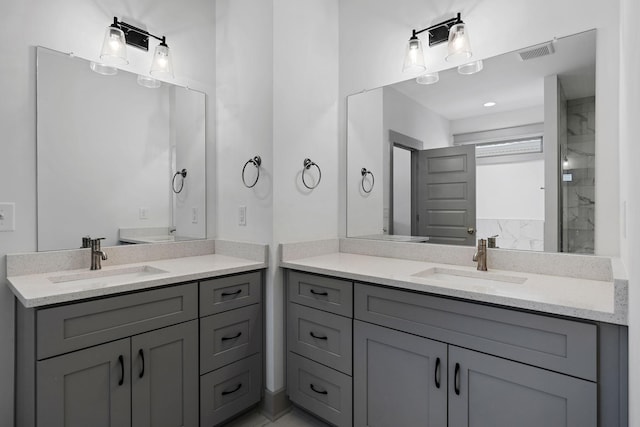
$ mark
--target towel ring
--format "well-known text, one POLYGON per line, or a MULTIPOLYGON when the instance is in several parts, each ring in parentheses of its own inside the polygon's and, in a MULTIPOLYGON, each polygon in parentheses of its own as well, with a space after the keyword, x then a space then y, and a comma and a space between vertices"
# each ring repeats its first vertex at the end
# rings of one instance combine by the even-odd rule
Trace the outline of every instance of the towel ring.
POLYGON ((306 158, 303 163, 302 180, 303 183, 306 188, 311 189, 315 189, 319 184, 321 180, 322 173, 320 168, 316 163, 312 161, 308 158, 306 158), (313 186, 309 186, 306 182, 305 177, 305 172, 311 168, 312 166, 316 167, 319 175, 317 183, 313 186))
POLYGON ((371 171, 366 169, 367 168, 362 168, 361 171, 362 178, 361 182, 361 186, 363 191, 368 194, 369 193, 373 190, 375 181, 375 177, 371 171), (371 179, 372 181, 369 189, 368 191, 365 187, 365 180, 367 175, 371 175, 371 179))
POLYGON ((255 186, 257 183, 259 179, 260 174, 261 158, 260 156, 255 156, 247 161, 244 165, 242 169, 242 179, 243 183, 247 188, 251 188, 255 186), (253 183, 249 185, 246 181, 245 176, 245 171, 248 164, 252 164, 257 170, 257 174, 255 179, 253 183))
POLYGON ((187 176, 187 171, 186 169, 182 169, 182 170, 177 172, 173 175, 172 184, 172 188, 173 192, 177 194, 181 192, 183 188, 184 184, 184 181, 187 176), (175 183, 176 179, 179 175, 182 177, 179 189, 176 189, 176 187, 175 183))

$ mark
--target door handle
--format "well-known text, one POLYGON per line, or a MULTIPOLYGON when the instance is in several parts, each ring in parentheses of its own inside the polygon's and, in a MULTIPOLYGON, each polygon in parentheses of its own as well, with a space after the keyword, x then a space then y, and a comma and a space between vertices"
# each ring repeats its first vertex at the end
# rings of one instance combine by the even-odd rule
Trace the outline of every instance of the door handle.
POLYGON ((439 357, 436 360, 435 373, 434 371, 435 382, 436 388, 440 389, 441 379, 441 366, 440 368, 441 361, 439 357))
POLYGON ((460 395, 460 364, 456 362, 455 366, 454 381, 454 390, 456 395, 460 395))
POLYGON ((475 230, 476 231, 474 227, 468 227, 467 229, 467 233, 471 235, 475 234, 475 230))
POLYGON ((121 375, 120 379, 118 383, 119 386, 122 386, 124 382, 124 378, 125 374, 124 369, 124 359, 123 355, 119 355, 118 360, 121 370, 121 375))
POLYGON ((139 374, 139 378, 143 378, 145 370, 145 362, 143 349, 139 349, 139 356, 141 359, 141 370, 139 374))

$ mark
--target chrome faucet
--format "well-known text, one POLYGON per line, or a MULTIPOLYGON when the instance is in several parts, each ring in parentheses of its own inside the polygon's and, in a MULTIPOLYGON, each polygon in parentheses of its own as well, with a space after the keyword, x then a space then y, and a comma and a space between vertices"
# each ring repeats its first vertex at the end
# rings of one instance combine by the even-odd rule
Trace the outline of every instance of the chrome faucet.
POLYGON ((100 241, 106 239, 104 238, 90 239, 91 247, 91 265, 90 270, 97 270, 101 269, 101 260, 108 260, 107 254, 101 249, 101 243, 100 241))
POLYGON ((473 257, 473 261, 477 263, 477 270, 482 271, 487 271, 487 263, 486 259, 487 253, 487 241, 484 239, 478 239, 478 245, 477 250, 473 257))

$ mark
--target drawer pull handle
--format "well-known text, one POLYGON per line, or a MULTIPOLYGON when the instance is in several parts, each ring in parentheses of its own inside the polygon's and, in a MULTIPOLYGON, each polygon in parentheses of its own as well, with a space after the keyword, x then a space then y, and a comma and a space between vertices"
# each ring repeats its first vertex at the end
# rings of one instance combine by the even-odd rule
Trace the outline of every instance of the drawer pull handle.
POLYGON ((236 392, 241 389, 242 385, 242 383, 240 383, 232 390, 228 391, 224 391, 220 394, 224 396, 227 395, 232 394, 236 392))
POLYGON ((242 332, 238 332, 237 334, 231 337, 223 337, 222 336, 221 341, 223 341, 231 340, 239 338, 242 334, 242 332))
POLYGON ((122 386, 124 382, 124 378, 125 374, 124 369, 124 359, 123 355, 119 355, 118 360, 121 370, 121 375, 120 379, 118 383, 119 386, 122 386))
POLYGON ((316 334, 312 331, 308 334, 314 338, 317 339, 322 340, 326 340, 329 338, 326 336, 322 336, 314 335, 316 334))
POLYGON ((220 295, 223 297, 228 296, 232 296, 240 294, 242 291, 242 289, 239 289, 233 292, 224 292, 220 295))
POLYGON ((455 367, 454 380, 454 390, 456 394, 456 395, 460 395, 460 364, 456 363, 455 367))
POLYGON ((441 381, 441 365, 440 367, 441 362, 439 356, 436 360, 435 373, 434 371, 435 382, 436 388, 440 389, 441 381))
POLYGON ((315 295, 322 296, 328 296, 328 292, 325 291, 319 292, 313 289, 311 289, 310 292, 315 295))
POLYGON ((315 388, 314 384, 311 383, 310 386, 311 390, 315 392, 316 393, 326 395, 328 394, 328 391, 324 390, 319 390, 315 388))
POLYGON ((139 374, 139 378, 143 378, 145 370, 145 362, 143 349, 139 349, 139 356, 141 359, 141 370, 139 374))

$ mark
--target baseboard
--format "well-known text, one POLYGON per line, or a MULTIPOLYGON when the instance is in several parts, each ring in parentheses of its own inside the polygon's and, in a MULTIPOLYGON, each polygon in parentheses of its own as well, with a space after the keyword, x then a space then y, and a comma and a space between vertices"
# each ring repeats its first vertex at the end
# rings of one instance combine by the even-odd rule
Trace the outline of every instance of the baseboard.
POLYGON ((288 413, 292 409, 291 403, 286 393, 286 387, 272 393, 269 389, 265 389, 261 407, 261 411, 264 416, 273 421, 288 413))

